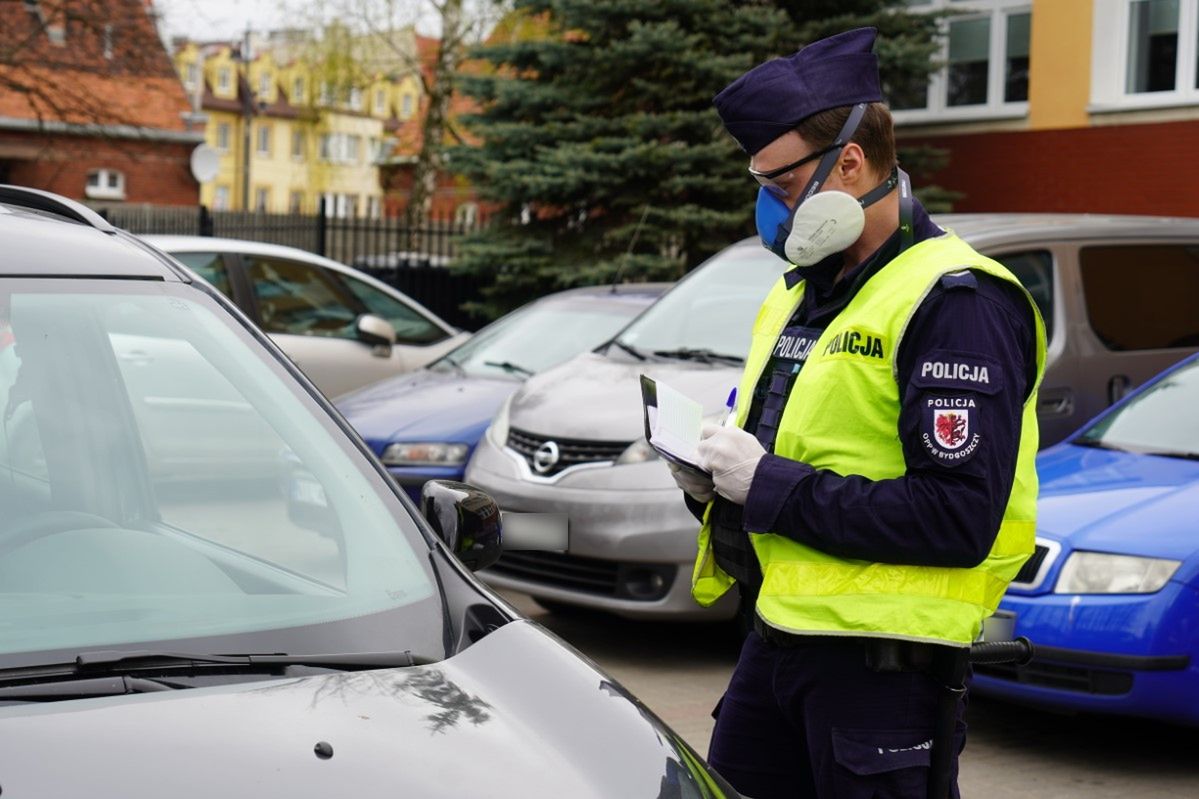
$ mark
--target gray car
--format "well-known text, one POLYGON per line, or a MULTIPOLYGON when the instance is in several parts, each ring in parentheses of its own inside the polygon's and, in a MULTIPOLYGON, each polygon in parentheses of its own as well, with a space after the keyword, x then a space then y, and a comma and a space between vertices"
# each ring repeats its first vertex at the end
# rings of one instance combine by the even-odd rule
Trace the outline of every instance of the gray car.
POLYGON ((327 396, 336 397, 374 382, 423 367, 463 342, 468 337, 401 292, 357 270, 297 248, 259 242, 192 236, 143 236, 146 241, 176 257, 236 302, 300 367, 327 396))
POLYGON ((0 791, 6 797, 289 797, 526 797, 733 799, 738 795, 681 739, 612 679, 487 590, 468 571, 495 561, 503 534, 499 509, 488 496, 460 483, 433 480, 423 493, 421 516, 326 398, 229 300, 174 259, 113 227, 82 204, 34 190, 0 185, 0 409, 0 791))
MULTIPOLYGON (((730 389, 738 380, 754 314, 783 265, 754 238, 728 248, 693 272, 600 351, 585 354, 529 380, 500 412, 469 463, 465 480, 493 494, 505 510, 563 513, 570 523, 568 552, 510 552, 484 576, 493 585, 524 591, 546 607, 589 606, 636 618, 712 619, 732 616, 735 610, 732 596, 706 611, 690 600, 689 583, 697 528, 665 466, 644 443, 638 375, 644 372, 702 401, 706 415, 718 419, 730 389)), ((941 216, 935 220, 1009 267, 1026 285, 1041 310, 1048 332, 1048 362, 1038 405, 1042 446, 1056 442, 1135 386, 1199 347, 1199 220, 1140 217, 998 214, 941 216)))

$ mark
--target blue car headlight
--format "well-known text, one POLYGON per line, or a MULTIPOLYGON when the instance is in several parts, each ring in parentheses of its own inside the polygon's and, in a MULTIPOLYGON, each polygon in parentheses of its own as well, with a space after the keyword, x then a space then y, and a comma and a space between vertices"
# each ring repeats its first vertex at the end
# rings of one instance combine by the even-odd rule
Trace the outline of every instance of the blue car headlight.
POLYGON ((1157 592, 1165 585, 1181 565, 1180 561, 1164 559, 1082 551, 1076 551, 1069 556, 1061 571, 1054 590, 1059 594, 1145 594, 1157 592))
POLYGON ((389 466, 459 466, 465 463, 470 447, 462 443, 420 442, 390 444, 381 455, 382 462, 389 466))

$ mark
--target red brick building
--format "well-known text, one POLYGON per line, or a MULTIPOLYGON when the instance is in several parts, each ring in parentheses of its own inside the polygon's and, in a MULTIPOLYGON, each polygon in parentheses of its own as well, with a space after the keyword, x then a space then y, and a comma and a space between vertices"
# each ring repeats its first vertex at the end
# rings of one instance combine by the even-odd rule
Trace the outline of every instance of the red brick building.
POLYGON ((190 105, 157 31, 150 0, 30 0, 0 4, 0 63, 0 182, 35 186, 94 204, 133 203, 192 205, 198 203, 199 187, 190 170, 191 151, 204 140, 202 132, 192 132, 189 122, 190 105))

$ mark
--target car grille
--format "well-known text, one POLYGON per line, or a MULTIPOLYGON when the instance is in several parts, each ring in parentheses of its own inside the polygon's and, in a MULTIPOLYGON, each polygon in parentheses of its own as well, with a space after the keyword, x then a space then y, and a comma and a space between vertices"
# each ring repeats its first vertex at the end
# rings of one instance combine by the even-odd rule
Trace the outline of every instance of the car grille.
POLYGON ((1001 680, 1096 695, 1123 695, 1132 690, 1133 673, 1047 663, 1035 660, 1026 666, 1007 664, 976 665, 974 669, 976 673, 1001 680))
POLYGON ((629 563, 617 562, 562 553, 523 551, 510 551, 504 553, 497 563, 490 567, 491 572, 527 582, 595 595, 640 601, 654 601, 668 594, 678 570, 674 565, 629 563))
POLYGON ((1049 548, 1039 544, 1035 546, 1033 555, 1026 561, 1011 583, 1017 587, 1026 586, 1033 584, 1041 567, 1049 553, 1049 548))
POLYGON ((554 476, 571 467, 584 464, 612 462, 621 455, 631 442, 618 442, 555 438, 547 437, 513 428, 509 432, 507 447, 520 454, 535 474, 546 477, 554 476), (552 441, 556 446, 559 454, 557 461, 548 468, 540 470, 535 467, 534 456, 538 449, 552 441))

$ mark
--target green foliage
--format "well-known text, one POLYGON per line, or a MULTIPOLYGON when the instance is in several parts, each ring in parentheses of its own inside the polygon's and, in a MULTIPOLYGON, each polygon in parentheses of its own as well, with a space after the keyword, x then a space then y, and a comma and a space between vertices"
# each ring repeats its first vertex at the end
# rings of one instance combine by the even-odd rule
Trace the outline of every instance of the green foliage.
POLYGON ((480 111, 462 119, 480 144, 456 148, 449 157, 455 170, 469 177, 484 199, 499 206, 489 226, 463 243, 456 268, 474 275, 484 287, 485 302, 474 310, 492 317, 546 292, 565 287, 624 279, 673 279, 732 242, 751 234, 755 186, 744 173, 748 160, 720 125, 711 97, 752 66, 822 36, 862 24, 876 24, 883 33, 879 49, 885 68, 925 76, 931 66, 930 22, 885 10, 886 3, 849 0, 783 3, 700 0, 514 0, 517 13, 548 20, 544 35, 480 47, 473 54, 485 67, 460 76, 462 91, 479 101, 480 111))

